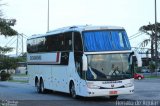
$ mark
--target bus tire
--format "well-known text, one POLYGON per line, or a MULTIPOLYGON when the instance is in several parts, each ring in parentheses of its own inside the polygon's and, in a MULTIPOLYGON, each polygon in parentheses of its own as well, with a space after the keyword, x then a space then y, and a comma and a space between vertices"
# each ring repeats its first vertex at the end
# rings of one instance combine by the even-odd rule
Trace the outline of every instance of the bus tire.
POLYGON ((36 88, 38 93, 41 93, 40 86, 40 81, 38 80, 36 84, 36 88))
POLYGON ((39 86, 38 85, 38 77, 35 77, 35 87, 39 86))
POLYGON ((40 82, 40 87, 39 85, 40 93, 45 93, 45 91, 43 79, 41 79, 40 82))
POLYGON ((77 98, 75 87, 74 83, 72 82, 71 81, 70 88, 70 96, 71 94, 72 98, 76 99, 74 98, 77 98))

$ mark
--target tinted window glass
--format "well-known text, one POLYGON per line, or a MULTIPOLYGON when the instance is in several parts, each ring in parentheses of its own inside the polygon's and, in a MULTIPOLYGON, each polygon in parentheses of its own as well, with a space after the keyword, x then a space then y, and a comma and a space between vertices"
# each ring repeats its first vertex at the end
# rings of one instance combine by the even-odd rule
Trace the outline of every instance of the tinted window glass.
POLYGON ((65 51, 72 50, 72 32, 70 32, 66 33, 57 35, 49 36, 47 38, 47 43, 46 46, 47 44, 47 49, 49 52, 52 51, 65 51))
POLYGON ((78 32, 74 32, 74 50, 77 51, 82 51, 83 50, 82 46, 83 48, 82 43, 81 34, 78 32))
POLYGON ((43 52, 47 52, 62 51, 68 51, 72 50, 72 32, 65 32, 67 33, 52 35, 44 37, 42 37, 31 39, 27 41, 27 51, 30 53, 43 52))
POLYGON ((65 47, 65 51, 72 50, 72 32, 66 32, 68 33, 64 33, 64 41, 65 47))
POLYGON ((58 35, 55 35, 51 36, 47 36, 46 39, 46 44, 47 52, 58 51, 59 51, 60 45, 59 36, 58 35))
POLYGON ((28 40, 27 47, 27 51, 30 53, 34 53, 38 51, 36 39, 30 39, 32 40, 28 40))
POLYGON ((31 50, 31 40, 28 40, 27 43, 27 52, 29 52, 30 54, 31 50))
POLYGON ((37 38, 37 44, 38 52, 42 52, 46 51, 46 47, 45 44, 46 40, 45 37, 40 37, 42 38, 37 38))

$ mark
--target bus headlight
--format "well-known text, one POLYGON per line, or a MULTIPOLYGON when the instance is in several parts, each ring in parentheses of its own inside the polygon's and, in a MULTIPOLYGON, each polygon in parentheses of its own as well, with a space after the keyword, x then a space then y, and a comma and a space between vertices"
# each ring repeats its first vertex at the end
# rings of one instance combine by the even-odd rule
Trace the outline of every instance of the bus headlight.
POLYGON ((133 85, 133 83, 129 83, 124 85, 125 88, 130 87, 134 86, 133 85))
POLYGON ((87 82, 87 87, 91 89, 99 89, 100 87, 96 85, 93 84, 93 82, 87 82))

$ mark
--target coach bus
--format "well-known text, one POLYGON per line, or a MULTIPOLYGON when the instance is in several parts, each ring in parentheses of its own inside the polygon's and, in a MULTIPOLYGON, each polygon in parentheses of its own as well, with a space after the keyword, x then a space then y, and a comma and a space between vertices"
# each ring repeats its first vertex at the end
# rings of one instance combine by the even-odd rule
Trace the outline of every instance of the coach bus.
POLYGON ((116 99, 118 95, 127 94, 134 94, 133 63, 133 55, 126 31, 123 27, 111 26, 91 26, 87 25, 85 26, 76 26, 60 28, 56 30, 50 31, 44 34, 40 35, 34 35, 27 39, 27 66, 29 77, 29 83, 37 88, 38 93, 44 93, 47 89, 66 93, 70 93, 73 98, 76 98, 77 96, 88 97, 94 97, 107 96, 111 98, 116 99))

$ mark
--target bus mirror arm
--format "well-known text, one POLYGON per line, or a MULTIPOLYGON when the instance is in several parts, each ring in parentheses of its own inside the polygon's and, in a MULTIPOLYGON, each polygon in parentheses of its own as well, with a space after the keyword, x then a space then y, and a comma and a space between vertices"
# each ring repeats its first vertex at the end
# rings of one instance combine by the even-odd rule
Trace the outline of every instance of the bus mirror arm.
POLYGON ((83 63, 82 68, 83 66, 83 71, 87 71, 88 69, 87 56, 83 54, 82 61, 83 63))
POLYGON ((133 63, 133 58, 134 52, 131 52, 129 56, 129 64, 132 65, 133 63))
POLYGON ((132 64, 136 64, 137 62, 137 58, 134 54, 132 57, 132 64))

